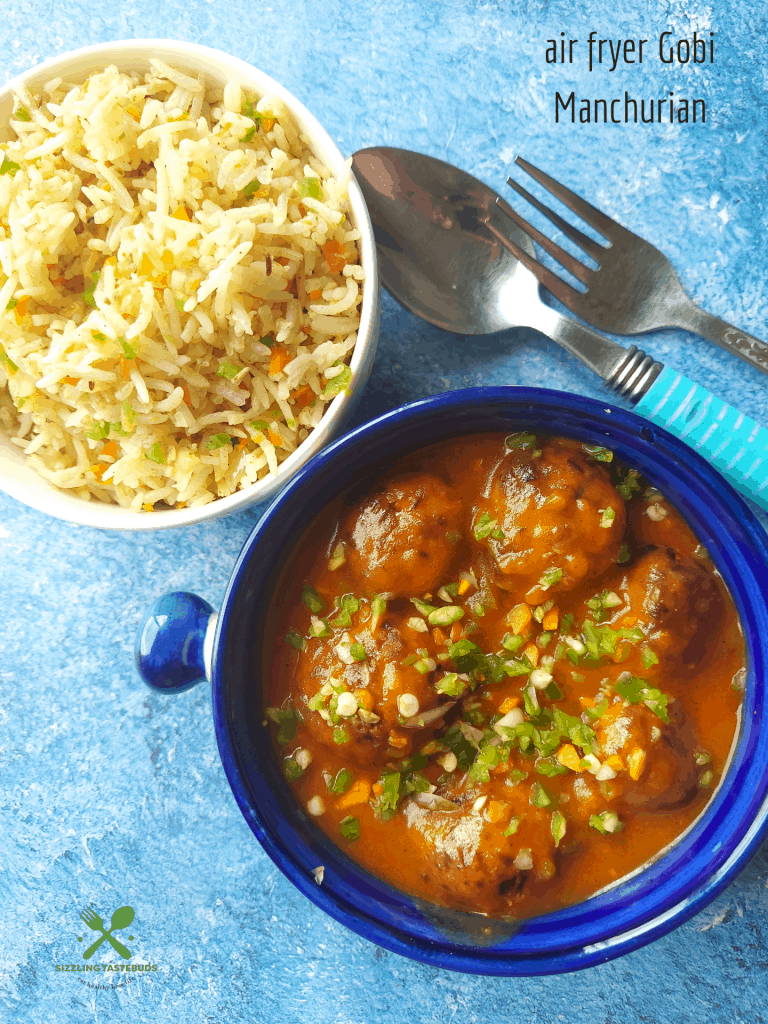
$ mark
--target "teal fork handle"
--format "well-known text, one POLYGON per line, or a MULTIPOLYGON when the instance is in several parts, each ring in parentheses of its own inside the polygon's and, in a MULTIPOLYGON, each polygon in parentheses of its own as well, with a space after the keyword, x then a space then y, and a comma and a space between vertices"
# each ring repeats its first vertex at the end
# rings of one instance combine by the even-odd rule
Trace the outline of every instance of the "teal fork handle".
POLYGON ((636 406, 636 411, 686 442, 719 470, 734 487, 764 509, 768 511, 768 430, 681 374, 666 366, 636 406))

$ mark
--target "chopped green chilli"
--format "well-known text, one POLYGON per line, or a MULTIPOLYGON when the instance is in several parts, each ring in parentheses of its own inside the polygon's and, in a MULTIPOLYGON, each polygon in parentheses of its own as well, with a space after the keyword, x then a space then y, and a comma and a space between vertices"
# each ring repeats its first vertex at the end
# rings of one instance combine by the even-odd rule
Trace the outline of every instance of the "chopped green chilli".
POLYGON ((519 817, 515 817, 513 816, 510 820, 508 825, 506 829, 504 830, 503 835, 507 837, 511 836, 517 833, 521 820, 519 817))
POLYGON ((555 841, 556 849, 560 844, 566 833, 566 818, 559 810, 552 813, 551 822, 551 833, 555 841))
POLYGON ((540 579, 538 584, 541 589, 545 590, 561 581, 563 576, 563 572, 561 568, 554 567, 545 571, 540 579))

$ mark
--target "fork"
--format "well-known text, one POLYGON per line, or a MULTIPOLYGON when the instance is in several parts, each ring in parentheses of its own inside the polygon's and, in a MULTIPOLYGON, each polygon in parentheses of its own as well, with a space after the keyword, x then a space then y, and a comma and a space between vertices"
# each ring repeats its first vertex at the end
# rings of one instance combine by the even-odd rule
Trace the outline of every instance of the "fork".
MULTIPOLYGON (((636 412, 681 438, 707 458, 737 489, 768 511, 768 430, 678 372, 654 362, 650 374, 646 373, 639 388, 633 386, 650 358, 633 346, 609 376, 603 375, 609 387, 635 403, 636 412)), ((575 313, 597 327, 613 331, 622 318, 604 301, 577 292, 485 218, 483 222, 492 235, 533 273, 536 278, 575 313)), ((614 238, 628 240, 628 247, 639 253, 643 247, 657 256, 656 267, 668 267, 669 295, 676 290, 682 300, 688 302, 671 267, 659 252, 519 157, 516 161, 606 237, 615 232, 614 238)), ((494 203, 526 233, 585 284, 600 274, 588 269, 529 224, 498 195, 494 203)), ((653 291, 653 272, 643 275, 642 269, 625 272, 624 283, 628 295, 627 308, 639 311, 628 315, 627 323, 651 323, 642 319, 642 295, 653 291)), ((510 184, 594 258, 607 251, 554 213, 510 179, 510 184)), ((768 347, 754 338, 749 341, 762 357, 763 363, 747 360, 768 372, 768 347)), ((619 261, 627 268, 631 263, 625 254, 619 261)), ((610 275, 610 267, 604 267, 605 279, 610 275)), ((622 250, 622 241, 616 241, 617 249, 622 250)), ((614 292, 620 296, 620 285, 614 292)))
POLYGON ((115 937, 111 935, 111 931, 104 928, 103 922, 99 915, 94 912, 90 906, 78 914, 84 923, 92 930, 102 932, 102 936, 93 943, 83 954, 83 959, 89 959, 92 954, 98 949, 105 940, 109 942, 118 953, 125 959, 130 959, 131 955, 129 951, 115 937))
POLYGON ((607 246, 598 243, 558 215, 510 177, 507 184, 548 219, 598 264, 597 270, 588 267, 530 224, 499 196, 497 207, 588 289, 582 294, 513 243, 510 249, 566 307, 595 328, 622 335, 633 335, 668 327, 684 328, 718 344, 763 372, 768 374, 768 345, 699 308, 686 294, 668 259, 654 246, 618 223, 521 157, 514 162, 607 240, 607 246))

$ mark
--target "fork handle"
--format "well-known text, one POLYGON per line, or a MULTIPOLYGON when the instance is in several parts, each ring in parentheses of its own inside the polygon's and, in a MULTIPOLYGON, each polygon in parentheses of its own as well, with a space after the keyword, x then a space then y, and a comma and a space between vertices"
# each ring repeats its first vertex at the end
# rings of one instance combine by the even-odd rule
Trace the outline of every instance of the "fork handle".
POLYGON ((757 369, 768 375, 768 344, 731 325, 691 303, 677 318, 676 325, 693 332, 717 344, 736 355, 757 369))
POLYGON ((738 411, 683 375, 666 366, 636 406, 636 411, 686 442, 718 469, 734 487, 764 509, 768 511, 768 430, 738 411))

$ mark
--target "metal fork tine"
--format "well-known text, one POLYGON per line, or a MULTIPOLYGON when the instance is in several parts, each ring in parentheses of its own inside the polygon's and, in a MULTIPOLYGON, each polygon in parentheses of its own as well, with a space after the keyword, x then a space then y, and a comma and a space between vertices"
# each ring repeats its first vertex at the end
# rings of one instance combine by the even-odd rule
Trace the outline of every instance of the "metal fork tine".
POLYGON ((623 228, 596 208, 524 159, 518 156, 515 161, 519 166, 533 177, 585 221, 603 235, 608 240, 615 240, 624 232, 623 228))
POLYGON ((605 247, 596 242, 558 215, 510 177, 507 180, 509 185, 523 198, 532 205, 599 264, 601 258, 605 253, 605 247))
POLYGON ((592 272, 574 257, 525 220, 500 197, 496 197, 496 204, 500 210, 513 220, 518 226, 564 267, 578 279, 587 284, 592 272))
POLYGON ((574 301, 580 297, 577 292, 515 243, 503 235, 489 220, 484 223, 488 229, 521 263, 528 268, 544 286, 569 309, 573 308, 574 301))

